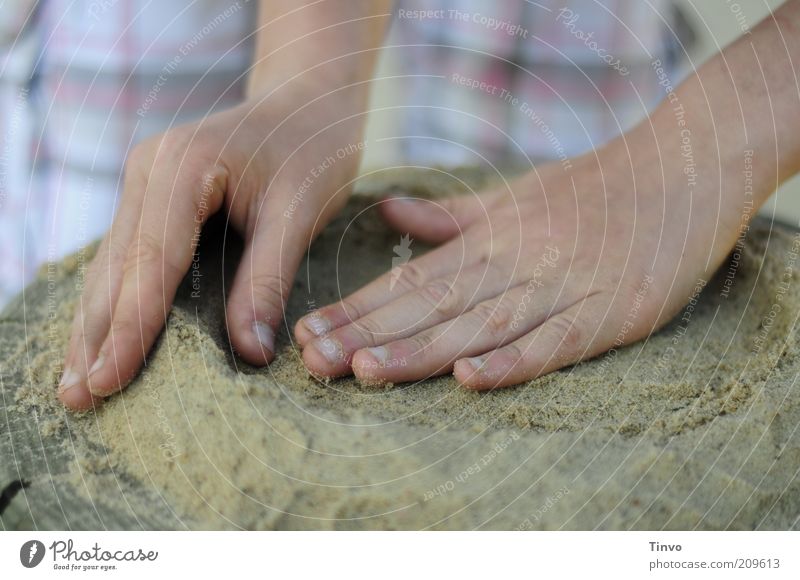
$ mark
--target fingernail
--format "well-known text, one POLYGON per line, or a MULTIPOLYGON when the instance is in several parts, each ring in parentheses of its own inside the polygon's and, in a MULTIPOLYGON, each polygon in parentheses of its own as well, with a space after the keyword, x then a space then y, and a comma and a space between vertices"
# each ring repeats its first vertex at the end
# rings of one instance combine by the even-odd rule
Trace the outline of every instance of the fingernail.
POLYGON ((104 365, 105 359, 105 355, 100 354, 95 362, 90 369, 88 375, 90 377, 96 372, 104 365))
POLYGON ((484 363, 484 359, 481 357, 471 357, 463 359, 472 369, 474 371, 479 371, 484 363))
POLYGON ((266 324, 256 320, 253 324, 253 331, 259 343, 271 353, 274 353, 274 331, 266 324))
MULTIPOLYGON (((102 352, 98 357, 95 362, 89 370, 87 380, 91 378, 94 373, 95 373, 103 367, 105 360, 105 356, 102 352)), ((94 395, 101 396, 105 396, 105 394, 96 390, 96 389, 90 380, 88 383, 89 391, 94 395)))
POLYGON ((320 337, 327 333, 330 330, 331 326, 330 322, 325 318, 318 314, 315 313, 308 316, 304 319, 304 326, 316 336, 320 337))
POLYGON ((318 352, 324 356, 329 363, 336 364, 343 360, 343 350, 340 344, 335 340, 329 337, 325 337, 314 341, 314 346, 318 352))
POLYGON ((382 346, 365 349, 370 353, 370 354, 377 362, 381 363, 385 363, 388 355, 388 350, 382 346))
POLYGON ((390 196, 389 199, 394 202, 397 203, 409 204, 413 204, 417 203, 417 200, 406 196, 390 196))
POLYGON ((63 393, 75 386, 80 382, 80 375, 76 372, 70 369, 66 369, 62 376, 62 377, 58 386, 58 393, 63 393))

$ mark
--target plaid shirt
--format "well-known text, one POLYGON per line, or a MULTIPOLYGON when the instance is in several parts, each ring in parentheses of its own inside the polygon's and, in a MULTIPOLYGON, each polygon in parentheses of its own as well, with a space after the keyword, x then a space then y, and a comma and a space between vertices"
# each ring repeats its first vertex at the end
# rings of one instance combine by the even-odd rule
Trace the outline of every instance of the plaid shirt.
POLYGON ((493 162, 524 163, 527 155, 535 160, 568 158, 596 147, 638 122, 664 95, 650 64, 658 58, 669 71, 676 58, 678 40, 668 31, 677 13, 669 0, 604 0, 556 0, 487 2, 480 0, 403 0, 397 8, 393 44, 401 45, 404 74, 413 75, 406 85, 405 101, 415 106, 401 111, 405 133, 420 138, 403 140, 405 158, 418 164, 435 160, 448 165, 481 163, 475 151, 493 162))
MULTIPOLYGON (((30 21, 13 17, 0 33, 0 132, 4 145, 0 159, 0 303, 17 293, 44 261, 57 259, 102 236, 110 225, 121 184, 121 173, 127 153, 135 142, 170 127, 237 104, 243 96, 242 76, 250 63, 251 47, 245 39, 252 32, 256 2, 245 0, 200 0, 190 3, 137 0, 46 0, 39 2, 30 21)), ((18 15, 29 11, 30 0, 15 0, 18 15)))
MULTIPOLYGON (((5 0, 0 35, 0 305, 22 289, 43 262, 58 259, 102 235, 109 227, 116 205, 125 156, 135 142, 167 128, 231 106, 240 101, 252 46, 246 40, 255 21, 255 0, 196 0, 189 4, 135 0, 5 0)), ((408 161, 445 164, 479 163, 471 149, 493 160, 509 160, 524 154, 539 158, 569 157, 607 140, 643 116, 645 109, 661 97, 648 65, 655 57, 669 62, 671 47, 661 15, 636 0, 609 0, 602 5, 590 0, 568 2, 568 13, 553 1, 403 0, 396 7, 395 29, 388 44, 410 45, 401 51, 405 73, 412 75, 405 98, 410 107, 400 110, 400 127, 419 138, 403 140, 408 161), (441 10, 440 18, 409 12, 414 10, 441 10)), ((664 0, 652 2, 662 13, 669 7, 664 0)))

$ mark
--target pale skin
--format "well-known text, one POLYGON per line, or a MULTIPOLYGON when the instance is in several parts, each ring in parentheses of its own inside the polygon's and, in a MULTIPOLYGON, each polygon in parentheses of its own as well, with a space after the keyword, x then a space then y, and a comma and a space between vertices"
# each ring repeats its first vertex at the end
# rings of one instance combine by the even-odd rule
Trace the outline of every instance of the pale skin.
MULTIPOLYGON (((439 202, 390 199, 381 204, 382 214, 394 229, 439 246, 347 297, 298 321, 294 333, 308 369, 319 377, 354 375, 366 382, 404 382, 452 372, 464 388, 487 389, 518 384, 647 336, 672 318, 724 261, 741 231, 747 202, 759 207, 777 186, 800 169, 800 0, 793 0, 698 70, 641 124, 604 146, 571 161, 542 166, 495 190, 439 202), (752 200, 745 199, 744 157, 752 164, 752 200), (684 154, 688 142, 692 167, 684 154)), ((302 146, 290 168, 276 169, 301 143, 331 123, 328 106, 320 106, 285 129, 286 150, 258 147, 296 105, 297 94, 269 100, 269 107, 252 103, 297 71, 254 68, 250 98, 246 104, 193 126, 175 129, 143 147, 128 163, 121 211, 95 262, 74 326, 59 397, 70 409, 85 409, 128 384, 164 324, 176 286, 190 266, 198 191, 206 182, 210 209, 225 212, 246 238, 246 249, 228 302, 228 328, 234 348, 251 364, 267 364, 274 355, 274 337, 293 276, 307 244, 344 203, 358 160, 343 167, 296 212, 282 247, 274 233, 293 192, 292 181, 327 150, 359 141, 364 120, 343 124, 302 146), (196 131, 233 136, 228 141, 195 139, 196 131)), ((351 78, 356 84, 337 105, 363 111, 366 88, 375 57, 347 59, 301 85, 316 97, 351 78)), ((356 24, 364 34, 338 36, 342 53, 378 48, 389 7, 349 2, 350 9, 375 16, 356 24)), ((307 68, 332 57, 331 46, 320 47, 313 42, 303 43, 298 61, 307 68)), ((320 12, 320 22, 306 24, 310 30, 345 18, 320 12)), ((269 54, 271 39, 259 36, 259 54, 269 54)), ((263 10, 264 23, 276 15, 263 10)))
POLYGON ((309 242, 346 202, 350 183, 359 165, 357 153, 336 164, 305 194, 303 206, 288 219, 284 214, 310 167, 343 147, 360 142, 364 123, 369 81, 388 20, 390 1, 332 0, 302 4, 291 0, 261 0, 253 66, 247 80, 247 98, 240 106, 189 125, 177 127, 138 145, 126 161, 124 186, 118 213, 89 270, 86 288, 77 307, 59 391, 60 400, 70 409, 87 409, 125 386, 135 376, 163 326, 178 285, 192 264, 197 228, 216 212, 225 211, 231 224, 245 238, 245 251, 227 300, 227 326, 232 345, 246 362, 263 366, 274 358, 274 337, 282 321, 284 305, 296 271, 309 242))

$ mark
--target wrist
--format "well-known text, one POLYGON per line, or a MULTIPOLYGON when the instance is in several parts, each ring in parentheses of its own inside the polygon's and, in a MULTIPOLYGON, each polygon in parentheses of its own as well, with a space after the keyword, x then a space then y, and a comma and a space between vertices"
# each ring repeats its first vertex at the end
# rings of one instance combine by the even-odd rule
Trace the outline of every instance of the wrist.
POLYGON ((306 6, 279 0, 262 1, 259 31, 257 35, 253 64, 248 80, 248 96, 257 95, 276 85, 291 84, 300 92, 319 95, 343 87, 366 83, 371 77, 388 20, 390 0, 331 0, 306 6))

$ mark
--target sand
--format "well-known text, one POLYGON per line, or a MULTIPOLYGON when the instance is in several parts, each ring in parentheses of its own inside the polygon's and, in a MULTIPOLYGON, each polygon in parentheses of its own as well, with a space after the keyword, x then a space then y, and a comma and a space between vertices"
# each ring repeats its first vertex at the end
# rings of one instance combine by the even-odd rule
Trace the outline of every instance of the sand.
MULTIPOLYGON (((139 379, 97 411, 71 416, 57 405, 55 389, 86 253, 49 267, 0 317, 0 484, 8 488, 0 507, 0 520, 5 528, 346 529, 800 529, 800 392, 795 384, 800 368, 796 323, 800 310, 796 254, 800 238, 790 229, 756 221, 729 271, 727 265, 686 312, 649 340, 510 389, 481 394, 462 390, 451 377, 375 388, 346 379, 322 383, 307 374, 286 330, 280 334, 278 358, 269 369, 247 366, 231 352, 224 329, 223 289, 235 266, 239 243, 230 237, 225 260, 221 253, 222 224, 213 224, 203 239, 199 298, 186 278, 168 322, 139 379)), ((398 234, 387 230, 374 212, 375 195, 394 189, 419 195, 459 191, 458 181, 439 172, 390 171, 363 179, 349 207, 313 246, 297 280, 287 315, 289 327, 312 306, 330 302, 390 268, 398 234)), ((457 174, 476 188, 486 181, 483 172, 465 169, 457 174)))

